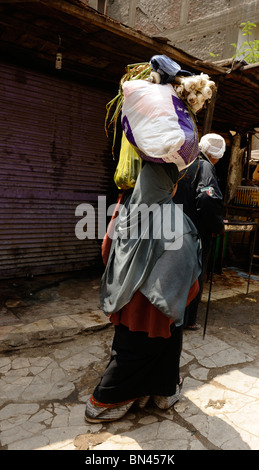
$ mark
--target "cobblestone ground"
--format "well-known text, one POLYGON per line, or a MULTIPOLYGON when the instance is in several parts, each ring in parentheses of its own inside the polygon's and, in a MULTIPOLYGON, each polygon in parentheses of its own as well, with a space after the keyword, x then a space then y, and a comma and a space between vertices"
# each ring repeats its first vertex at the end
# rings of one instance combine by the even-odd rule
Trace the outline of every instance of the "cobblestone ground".
MULTIPOLYGON (((202 330, 185 331, 181 364, 181 369, 184 380, 181 400, 168 411, 161 411, 151 402, 142 410, 132 408, 121 420, 109 423, 87 424, 84 420, 85 403, 104 368, 109 358, 113 327, 103 327, 60 337, 49 344, 42 338, 32 347, 24 344, 22 348, 5 350, 0 353, 0 438, 2 450, 123 450, 206 450, 211 449, 234 450, 259 450, 259 419, 258 338, 259 334, 258 311, 259 291, 248 294, 241 294, 227 299, 215 300, 211 304, 206 336, 203 340, 202 330)), ((203 324, 206 304, 202 303, 198 320, 203 324)))

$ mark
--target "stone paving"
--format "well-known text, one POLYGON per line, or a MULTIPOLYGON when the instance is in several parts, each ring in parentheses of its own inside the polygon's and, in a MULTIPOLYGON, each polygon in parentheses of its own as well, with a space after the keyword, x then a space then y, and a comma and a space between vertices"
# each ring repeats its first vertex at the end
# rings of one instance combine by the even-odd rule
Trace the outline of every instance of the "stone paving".
MULTIPOLYGON (((168 411, 161 411, 150 401, 144 410, 131 408, 122 420, 109 423, 87 424, 84 420, 85 403, 104 368, 109 358, 113 329, 99 309, 98 296, 99 279, 67 279, 53 287, 40 290, 32 302, 22 299, 7 299, 1 311, 0 362, 0 448, 4 450, 206 450, 214 449, 229 450, 259 450, 259 380, 258 372, 259 358, 258 349, 259 321, 258 317, 259 285, 256 276, 251 282, 251 288, 246 296, 246 278, 236 273, 224 271, 221 275, 214 275, 213 293, 206 335, 203 340, 203 330, 184 332, 181 372, 184 378, 181 400, 168 411)), ((204 323, 208 285, 206 286, 199 313, 199 322, 204 323)))

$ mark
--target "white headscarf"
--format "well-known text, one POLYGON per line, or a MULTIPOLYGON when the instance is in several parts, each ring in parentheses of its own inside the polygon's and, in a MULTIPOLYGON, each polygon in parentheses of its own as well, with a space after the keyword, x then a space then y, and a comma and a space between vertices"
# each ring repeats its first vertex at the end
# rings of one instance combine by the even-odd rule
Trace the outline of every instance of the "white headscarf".
POLYGON ((203 136, 202 137, 199 144, 199 147, 202 153, 203 153, 207 156, 210 156, 216 159, 218 159, 222 158, 225 152, 226 146, 224 138, 221 135, 213 133, 210 133, 203 136))

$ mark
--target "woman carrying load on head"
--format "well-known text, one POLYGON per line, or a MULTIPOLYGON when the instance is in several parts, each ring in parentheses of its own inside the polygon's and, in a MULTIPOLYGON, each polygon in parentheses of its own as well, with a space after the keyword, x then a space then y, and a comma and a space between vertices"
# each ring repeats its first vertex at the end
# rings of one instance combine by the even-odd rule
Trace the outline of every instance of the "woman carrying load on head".
POLYGON ((137 180, 136 185, 132 192, 125 197, 122 208, 113 222, 113 230, 108 259, 106 249, 109 238, 105 238, 103 245, 103 255, 108 261, 101 281, 100 296, 102 309, 116 327, 109 362, 100 381, 87 402, 85 413, 85 420, 92 422, 113 421, 124 416, 134 403, 143 408, 150 397, 159 408, 166 409, 173 405, 179 399, 181 384, 179 366, 182 344, 183 319, 186 305, 196 296, 199 288, 197 280, 201 269, 200 245, 197 230, 191 221, 175 204, 172 199, 172 193, 178 177, 178 169, 174 163, 162 164, 146 162, 137 180))

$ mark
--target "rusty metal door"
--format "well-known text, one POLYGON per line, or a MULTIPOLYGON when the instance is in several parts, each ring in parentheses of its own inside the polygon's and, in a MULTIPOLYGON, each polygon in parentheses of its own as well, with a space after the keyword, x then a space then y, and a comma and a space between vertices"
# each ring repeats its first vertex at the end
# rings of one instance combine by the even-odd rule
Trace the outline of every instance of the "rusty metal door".
MULTIPOLYGON (((87 202, 97 209, 98 195, 106 195, 111 187, 114 168, 110 150, 110 146, 104 131, 105 105, 111 98, 109 91, 88 85, 84 85, 10 65, 0 64, 0 253, 0 278, 8 278, 25 275, 75 270, 94 265, 100 261, 100 239, 80 240, 75 236, 75 226, 78 220, 75 216, 76 206, 87 202)), ((96 218, 91 223, 96 224, 96 218)))

